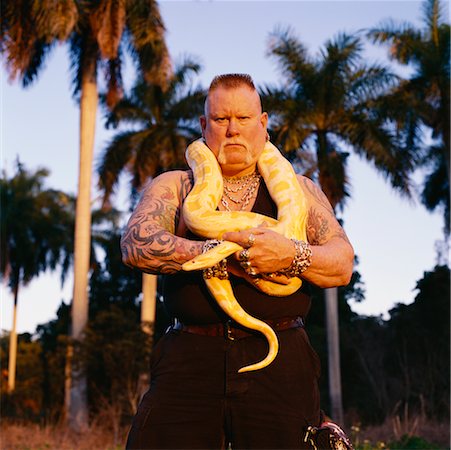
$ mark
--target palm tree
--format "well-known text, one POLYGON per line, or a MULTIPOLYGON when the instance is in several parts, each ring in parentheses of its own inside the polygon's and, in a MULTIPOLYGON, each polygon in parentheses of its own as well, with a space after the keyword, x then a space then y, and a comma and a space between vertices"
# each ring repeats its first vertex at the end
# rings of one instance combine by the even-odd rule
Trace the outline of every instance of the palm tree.
MULTIPOLYGON (((148 179, 170 169, 185 166, 184 152, 188 143, 200 135, 200 129, 197 120, 202 111, 205 92, 200 86, 192 86, 193 76, 199 73, 201 66, 192 58, 186 57, 177 64, 165 91, 156 83, 148 83, 142 79, 138 79, 129 96, 124 97, 115 107, 107 117, 107 125, 116 127, 124 123, 132 125, 132 130, 119 132, 104 151, 98 167, 99 187, 104 195, 104 207, 110 207, 110 198, 122 172, 126 170, 132 175, 131 184, 132 204, 137 193, 148 179)), ((157 292, 157 276, 143 273, 142 290, 141 319, 144 329, 150 336, 153 332, 153 325, 155 321, 155 304, 157 292)))
POLYGON ((385 105, 385 115, 396 122, 406 141, 418 151, 422 158, 418 160, 418 167, 425 167, 427 171, 422 188, 422 201, 428 210, 432 211, 439 207, 443 208, 445 223, 445 239, 449 236, 450 211, 449 182, 450 152, 450 26, 445 20, 444 5, 438 0, 426 0, 423 4, 423 29, 418 29, 407 23, 398 25, 389 21, 368 31, 368 35, 374 42, 389 45, 389 58, 404 65, 408 65, 414 70, 407 80, 403 80, 391 96, 387 97, 385 105), (423 143, 425 133, 421 131, 423 125, 432 130, 432 143, 423 143))
MULTIPOLYGON (((12 79, 20 76, 25 87, 36 79, 46 57, 57 41, 68 41, 73 72, 74 95, 80 99, 80 156, 78 190, 76 210, 74 272, 74 287, 72 309, 72 338, 76 341, 80 339, 88 317, 88 284, 91 214, 91 177, 98 94, 98 69, 104 69, 107 88, 106 98, 109 105, 113 107, 122 94, 122 84, 121 71, 124 55, 127 49, 147 80, 164 84, 170 71, 169 55, 164 40, 164 28, 156 0, 88 0, 84 1, 64 0, 57 2, 50 0, 24 0, 15 2, 7 2, 3 7, 1 21, 0 48, 6 55, 6 65, 12 79)), ((86 378, 78 373, 73 377, 68 418, 74 428, 84 427, 87 423, 86 378)))
POLYGON ((155 83, 149 83, 142 79, 138 79, 129 96, 124 97, 107 116, 107 127, 116 127, 122 124, 128 124, 132 126, 131 130, 119 132, 105 149, 98 165, 99 188, 104 194, 103 205, 109 207, 110 197, 124 169, 131 174, 131 194, 132 200, 148 179, 168 170, 185 166, 184 152, 188 143, 200 135, 201 131, 198 122, 198 117, 202 114, 205 91, 199 86, 192 86, 193 76, 199 73, 201 66, 192 58, 187 57, 177 64, 165 90, 155 83))
MULTIPOLYGON (((349 193, 346 163, 351 149, 372 163, 376 169, 384 174, 395 188, 406 195, 410 194, 408 176, 412 168, 411 156, 408 149, 401 149, 396 139, 396 135, 376 110, 379 96, 398 81, 384 66, 366 65, 363 59, 363 46, 358 36, 342 34, 327 42, 316 58, 309 57, 306 49, 290 29, 282 30, 278 29, 270 36, 268 55, 273 57, 280 68, 285 81, 282 87, 266 86, 261 90, 265 107, 272 113, 271 132, 273 138, 287 153, 292 152, 302 159, 306 153, 311 170, 314 174, 334 209, 342 208, 349 193)), ((340 378, 337 299, 337 289, 326 289, 326 316, 328 341, 329 381, 332 415, 339 421, 343 421, 340 378)))
POLYGON ((8 391, 12 392, 15 388, 15 382, 17 347, 17 334, 16 330, 17 316, 17 307, 20 287, 28 284, 32 279, 48 269, 53 270, 60 266, 61 272, 61 281, 63 282, 71 262, 73 247, 71 236, 73 232, 73 210, 74 200, 63 192, 54 190, 43 190, 44 179, 49 174, 47 170, 41 169, 31 173, 26 170, 21 163, 17 162, 16 173, 9 180, 4 173, 0 180, 1 234, 1 246, 0 276, 6 280, 14 296, 13 321, 10 336, 8 376, 8 391))

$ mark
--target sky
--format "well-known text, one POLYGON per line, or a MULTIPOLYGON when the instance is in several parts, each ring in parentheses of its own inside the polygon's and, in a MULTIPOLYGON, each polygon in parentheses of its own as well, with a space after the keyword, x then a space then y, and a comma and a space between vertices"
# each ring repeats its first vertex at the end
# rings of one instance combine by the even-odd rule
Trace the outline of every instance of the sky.
MULTIPOLYGON (((373 27, 388 19, 400 23, 407 22, 421 26, 421 2, 413 1, 247 1, 159 1, 167 32, 166 38, 172 58, 176 61, 185 55, 195 56, 204 67, 196 81, 206 87, 216 74, 234 72, 249 73, 257 84, 279 83, 283 76, 278 70, 275 61, 266 56, 269 34, 278 28, 290 27, 313 55, 340 31, 353 32, 359 29, 373 27)), ((414 300, 416 282, 436 264, 436 242, 442 239, 442 218, 439 212, 431 214, 416 200, 407 201, 394 192, 386 181, 366 162, 352 154, 349 165, 351 196, 340 216, 359 261, 357 269, 362 275, 366 297, 363 302, 350 305, 359 314, 388 317, 387 312, 399 302, 408 304, 414 300)), ((11 176, 17 157, 29 171, 46 166, 51 172, 45 186, 76 194, 78 172, 78 108, 71 96, 69 61, 66 48, 60 45, 48 58, 47 63, 38 80, 26 90, 17 83, 9 83, 3 64, 0 70, 1 82, 0 124, 1 128, 0 165, 11 176)), ((56 318, 56 312, 61 302, 70 303, 73 287, 70 275, 61 289, 58 274, 44 274, 19 291, 18 332, 34 332, 37 325, 56 318)), ((1 329, 10 330, 12 321, 12 297, 4 283, 1 287, 1 329)), ((115 132, 103 129, 103 115, 99 111, 95 149, 95 163, 115 132)), ((366 56, 369 62, 386 63, 386 50, 367 44, 366 56)), ((114 206, 125 211, 128 207, 126 197, 128 179, 123 178, 114 206)), ((126 85, 132 78, 133 70, 126 66, 126 85)), ((99 195, 93 185, 93 200, 99 195)), ((405 69, 394 67, 401 73, 405 69)))

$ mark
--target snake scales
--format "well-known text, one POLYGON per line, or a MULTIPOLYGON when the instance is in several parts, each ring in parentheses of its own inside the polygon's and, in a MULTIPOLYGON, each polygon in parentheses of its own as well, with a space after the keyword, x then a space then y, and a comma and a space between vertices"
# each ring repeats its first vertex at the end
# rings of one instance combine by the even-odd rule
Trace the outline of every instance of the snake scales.
MULTIPOLYGON (((218 211, 217 207, 223 194, 223 180, 221 170, 216 157, 200 138, 190 144, 186 151, 186 159, 194 175, 194 186, 184 201, 183 210, 184 219, 189 229, 196 234, 209 239, 220 239, 226 231, 238 231, 261 226, 271 229, 289 238, 306 240, 306 201, 291 164, 285 159, 274 145, 268 142, 258 160, 257 166, 277 207, 278 213, 277 220, 257 213, 241 211, 218 211)), ((266 323, 253 317, 242 308, 235 297, 229 280, 213 277, 205 280, 208 289, 219 305, 233 320, 246 327, 260 332, 268 339, 269 351, 266 357, 260 362, 241 368, 239 372, 257 370, 267 366, 274 360, 278 351, 278 339, 273 329, 266 323)), ((230 241, 223 241, 221 244, 183 264, 182 269, 186 271, 204 269, 213 266, 223 259, 244 248, 230 241)), ((289 284, 284 285, 261 279, 256 287, 266 294, 277 296, 286 296, 298 290, 303 282, 298 278, 291 278, 289 284)))

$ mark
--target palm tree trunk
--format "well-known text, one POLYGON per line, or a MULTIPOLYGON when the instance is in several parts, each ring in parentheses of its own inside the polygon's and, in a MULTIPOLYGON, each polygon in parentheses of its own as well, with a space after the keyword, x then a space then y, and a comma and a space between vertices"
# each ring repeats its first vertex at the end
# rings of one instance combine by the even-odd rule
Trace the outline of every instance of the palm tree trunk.
POLYGON ((18 293, 18 283, 14 288, 14 298, 13 315, 12 326, 10 334, 9 352, 8 373, 8 392, 11 393, 14 391, 15 387, 16 371, 17 349, 17 315, 18 293))
POLYGON ((142 280, 142 295, 143 293, 141 308, 141 322, 143 331, 152 336, 153 336, 155 321, 156 305, 157 283, 157 276, 143 273, 142 280))
MULTIPOLYGON (((339 330, 338 307, 338 292, 337 288, 330 288, 325 290, 325 300, 328 353, 328 370, 329 394, 332 419, 343 425, 343 413, 341 383, 340 353, 339 348, 339 330)), ((335 195, 329 183, 327 183, 327 176, 322 175, 328 172, 328 167, 330 163, 328 156, 330 150, 330 146, 325 132, 318 132, 317 137, 317 158, 318 162, 320 183, 323 191, 328 198, 334 211, 336 207, 335 195)))
POLYGON ((70 409, 71 399, 72 371, 73 357, 73 344, 69 341, 66 348, 66 355, 64 373, 64 397, 63 420, 68 424, 70 419, 68 415, 70 409))
MULTIPOLYGON (((91 226, 91 185, 94 142, 98 96, 96 80, 96 64, 94 60, 90 65, 86 65, 82 80, 80 106, 80 151, 79 170, 78 193, 76 207, 75 239, 74 246, 74 285, 72 309, 72 338, 75 343, 82 338, 82 334, 88 320, 88 280, 90 256, 91 226)), ((73 429, 80 430, 85 429, 88 423, 87 392, 86 375, 73 365, 72 371, 71 390, 68 415, 69 424, 73 429)), ((75 364, 77 358, 74 353, 75 364)))
POLYGON ((325 290, 327 335, 328 349, 328 368, 329 390, 331 410, 331 416, 338 424, 343 425, 343 411, 342 400, 341 381, 340 358, 339 337, 338 314, 338 288, 330 288, 325 290))
MULTIPOLYGON (((142 330, 150 336, 152 344, 153 343, 153 339, 155 327, 156 307, 157 283, 157 277, 158 276, 144 273, 142 275, 142 292, 141 315, 141 324, 142 330)), ((137 389, 138 397, 142 397, 149 387, 150 381, 150 373, 147 371, 140 375, 137 389)), ((152 350, 149 347, 149 352, 152 350)))

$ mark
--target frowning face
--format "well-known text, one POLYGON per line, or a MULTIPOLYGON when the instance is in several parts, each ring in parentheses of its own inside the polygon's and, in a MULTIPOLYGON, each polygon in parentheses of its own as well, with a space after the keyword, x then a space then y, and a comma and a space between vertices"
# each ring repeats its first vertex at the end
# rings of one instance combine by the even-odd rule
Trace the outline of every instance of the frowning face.
POLYGON ((234 88, 218 87, 209 93, 205 107, 205 115, 200 118, 203 135, 208 146, 216 156, 224 174, 228 176, 241 176, 253 172, 257 161, 264 147, 266 139, 267 113, 262 113, 259 96, 256 91, 244 85, 234 88))

